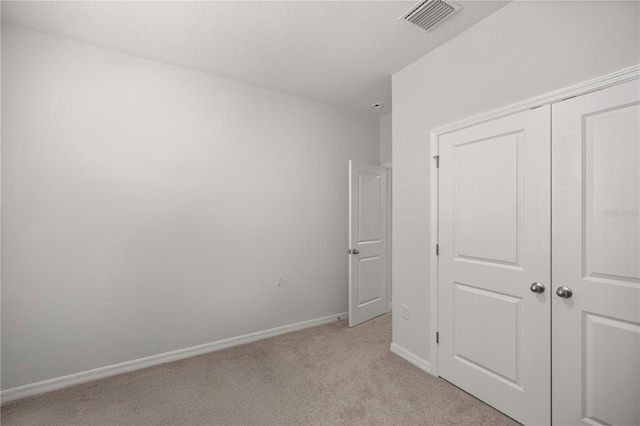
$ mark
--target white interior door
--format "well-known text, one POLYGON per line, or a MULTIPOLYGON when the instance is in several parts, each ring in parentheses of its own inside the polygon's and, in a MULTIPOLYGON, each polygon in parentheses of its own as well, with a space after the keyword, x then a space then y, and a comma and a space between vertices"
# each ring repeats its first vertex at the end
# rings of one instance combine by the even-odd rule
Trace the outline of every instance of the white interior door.
POLYGON ((593 425, 640 425, 640 170, 640 120, 639 103, 640 85, 635 81, 554 104, 553 109, 553 292, 553 377, 553 423, 560 425, 588 424, 593 425), (554 293, 563 286, 571 290, 572 294, 560 291, 560 296, 554 293))
POLYGON ((386 249, 386 225, 386 172, 384 168, 350 161, 349 166, 349 320, 350 327, 354 326, 380 315, 386 312, 387 306, 386 270, 387 266, 386 249))
POLYGON ((550 407, 550 245, 550 106, 544 106, 449 133, 439 138, 439 330, 438 363, 439 375, 520 422, 527 424, 548 424, 551 418, 550 407))

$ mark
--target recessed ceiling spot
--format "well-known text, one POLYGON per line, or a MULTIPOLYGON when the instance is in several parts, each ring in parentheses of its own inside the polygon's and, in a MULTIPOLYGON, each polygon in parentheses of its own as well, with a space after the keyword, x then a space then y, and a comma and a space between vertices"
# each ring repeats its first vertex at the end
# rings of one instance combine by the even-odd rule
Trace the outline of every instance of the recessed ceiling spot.
POLYGON ((403 19, 416 25, 425 30, 429 30, 447 17, 450 16, 461 9, 462 7, 453 1, 437 0, 422 0, 418 2, 398 19, 403 19))
POLYGON ((380 109, 384 107, 384 104, 380 103, 374 103, 373 105, 372 103, 372 108, 376 109, 380 109))

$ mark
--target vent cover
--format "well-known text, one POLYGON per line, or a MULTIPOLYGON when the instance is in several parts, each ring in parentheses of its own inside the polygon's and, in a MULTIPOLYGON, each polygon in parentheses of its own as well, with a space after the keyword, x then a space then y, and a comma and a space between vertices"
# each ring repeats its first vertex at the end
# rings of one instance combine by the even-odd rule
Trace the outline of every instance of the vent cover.
POLYGON ((429 30, 447 17, 461 9, 461 6, 451 1, 437 0, 422 0, 417 3, 403 15, 398 19, 403 19, 412 23, 420 27, 425 30, 429 30))

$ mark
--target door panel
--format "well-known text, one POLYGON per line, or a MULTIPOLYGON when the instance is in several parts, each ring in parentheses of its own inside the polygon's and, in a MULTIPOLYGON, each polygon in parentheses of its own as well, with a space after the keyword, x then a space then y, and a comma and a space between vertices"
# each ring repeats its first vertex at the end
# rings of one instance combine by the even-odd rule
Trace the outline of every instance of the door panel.
POLYGON ((550 420, 550 307, 548 293, 534 294, 529 288, 534 281, 550 286, 550 108, 546 106, 455 131, 440 137, 439 211, 439 372, 441 376, 519 421, 528 424, 548 424, 550 420))
POLYGON ((382 278, 381 273, 382 271, 380 259, 381 260, 380 256, 369 256, 371 257, 362 258, 358 257, 359 279, 358 306, 362 306, 362 305, 380 300, 382 293, 387 290, 382 288, 382 278))
POLYGON ((380 188, 381 184, 380 177, 380 173, 374 173, 361 171, 358 172, 359 188, 359 204, 358 208, 359 212, 359 235, 358 242, 362 243, 367 242, 375 242, 380 241, 380 234, 381 230, 380 223, 380 210, 381 202, 380 198, 381 194, 380 188))
POLYGON ((636 215, 639 203, 638 170, 639 148, 638 105, 627 105, 604 111, 595 112, 584 117, 584 147, 585 153, 583 186, 586 191, 584 215, 586 220, 584 230, 586 238, 584 249, 586 261, 584 267, 586 276, 606 276, 625 281, 637 282, 640 272, 639 228, 637 220, 624 220, 625 211, 627 216, 635 209, 636 215), (615 234, 619 238, 609 238, 615 234), (615 220, 618 216, 623 220, 615 220))
POLYGON ((637 389, 640 378, 639 345, 640 325, 621 321, 597 315, 585 313, 583 325, 584 329, 584 364, 583 368, 584 392, 583 400, 584 408, 584 417, 596 424, 625 425, 633 425, 638 424, 638 409, 637 405, 640 398, 637 389), (610 362, 615 359, 615 363, 610 362))
POLYGON ((519 354, 522 350, 520 335, 521 298, 508 296, 503 294, 456 283, 454 293, 454 304, 455 308, 454 319, 454 350, 455 358, 494 378, 513 384, 520 387, 518 370, 523 366, 519 354), (485 314, 479 317, 475 313, 480 308, 485 314), (491 333, 486 332, 491 329, 491 333))
POLYGON ((567 286, 574 292, 569 299, 553 295, 553 419, 555 424, 609 424, 640 425, 640 219, 638 214, 640 206, 640 85, 634 81, 555 104, 553 108, 553 265, 554 290, 560 286, 567 286))
POLYGON ((518 247, 519 219, 518 211, 522 209, 521 185, 522 180, 518 173, 519 158, 518 151, 522 149, 522 133, 507 135, 456 145, 454 150, 456 172, 454 209, 455 213, 456 260, 474 260, 492 263, 518 265, 518 247), (477 188, 489 188, 494 195, 491 204, 484 202, 487 194, 477 188))
POLYGON ((350 197, 349 206, 349 323, 351 327, 385 313, 387 309, 386 266, 387 259, 386 224, 386 172, 385 168, 349 161, 349 170, 350 197))

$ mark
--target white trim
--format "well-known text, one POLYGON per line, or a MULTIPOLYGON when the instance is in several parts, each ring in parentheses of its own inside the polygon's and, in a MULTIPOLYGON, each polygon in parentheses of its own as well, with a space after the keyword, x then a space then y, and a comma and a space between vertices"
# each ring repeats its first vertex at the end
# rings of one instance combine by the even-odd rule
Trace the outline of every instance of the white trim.
POLYGON ((55 390, 90 381, 186 358, 252 342, 283 334, 316 326, 347 318, 348 312, 328 316, 251 333, 235 337, 146 357, 85 371, 5 390, 0 393, 0 399, 4 402, 55 390))
MULTIPOLYGON (((438 155, 439 136, 468 127, 533 108, 558 102, 571 98, 600 90, 640 78, 640 64, 600 77, 514 104, 471 117, 433 129, 430 133, 429 156, 438 155)), ((431 359, 431 369, 434 375, 438 375, 438 348, 435 342, 435 334, 438 329, 438 259, 435 253, 435 246, 438 242, 438 193, 437 170, 434 178, 434 171, 435 167, 431 167, 431 181, 430 185, 431 191, 430 203, 431 223, 431 249, 430 253, 431 275, 431 307, 430 318, 431 324, 430 335, 431 349, 430 353, 431 359)))
POLYGON ((427 373, 432 374, 431 366, 429 362, 419 357, 413 353, 394 343, 391 343, 390 350, 393 353, 399 356, 427 373))
POLYGON ((392 164, 389 162, 383 164, 387 171, 386 194, 386 207, 387 215, 386 220, 387 224, 386 233, 386 253, 387 257, 386 268, 386 274, 387 306, 387 312, 392 311, 392 244, 393 232, 392 234, 393 196, 392 191, 393 171, 392 164))
MULTIPOLYGON (((439 197, 439 169, 435 167, 436 163, 435 159, 431 157, 430 188, 431 219, 430 228, 430 239, 432 256, 430 260, 431 272, 430 277, 431 281, 430 296, 430 306, 431 312, 429 336, 431 368, 432 374, 438 376, 438 347, 436 341, 436 334, 439 328, 438 315, 438 270, 439 266, 438 262, 438 258, 435 254, 435 248, 439 241, 439 229, 438 225, 439 217, 438 203, 439 197)), ((434 137, 432 132, 430 144, 430 152, 432 156, 439 156, 438 136, 434 137)))
POLYGON ((608 87, 636 79, 640 78, 640 65, 634 65, 634 66, 600 77, 533 98, 522 101, 518 103, 503 107, 436 128, 430 133, 437 136, 487 121, 533 108, 561 101, 573 97, 604 89, 608 87))

